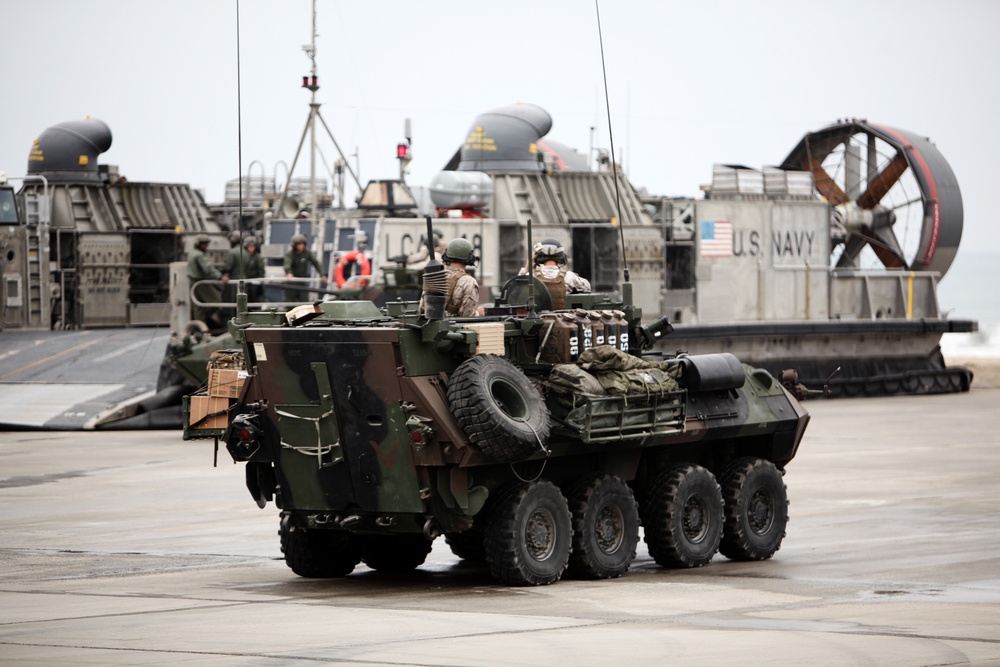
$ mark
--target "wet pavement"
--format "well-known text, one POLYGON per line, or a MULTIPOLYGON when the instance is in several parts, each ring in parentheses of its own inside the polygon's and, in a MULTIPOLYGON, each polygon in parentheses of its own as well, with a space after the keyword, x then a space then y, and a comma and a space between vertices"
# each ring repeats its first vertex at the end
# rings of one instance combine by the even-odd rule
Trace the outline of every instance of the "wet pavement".
POLYGON ((997 665, 1000 657, 1000 389, 975 388, 967 394, 810 402, 813 420, 785 478, 791 501, 787 538, 773 560, 738 564, 720 556, 697 570, 663 570, 654 564, 641 543, 633 569, 620 580, 566 581, 542 588, 507 588, 494 583, 485 568, 458 561, 439 538, 425 567, 407 576, 389 576, 360 567, 344 580, 305 580, 290 573, 279 556, 276 508, 258 509, 243 486, 243 465, 233 465, 223 449, 214 469, 211 442, 184 442, 176 431, 0 432, 0 663, 7 665, 276 665, 303 664, 393 665, 718 664, 765 665, 997 665))
POLYGON ((16 330, 3 331, 0 348, 0 428, 82 429, 104 410, 115 404, 155 392, 160 364, 166 351, 170 332, 164 327, 117 328, 68 331, 16 330))

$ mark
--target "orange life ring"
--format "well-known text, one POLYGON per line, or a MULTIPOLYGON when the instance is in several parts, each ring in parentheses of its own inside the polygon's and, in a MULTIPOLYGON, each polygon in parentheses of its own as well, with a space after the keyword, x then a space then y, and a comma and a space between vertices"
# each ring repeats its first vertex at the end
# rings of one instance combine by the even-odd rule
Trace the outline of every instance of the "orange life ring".
POLYGON ((371 275, 371 270, 370 263, 366 255, 360 251, 349 251, 341 256, 337 264, 335 272, 335 278, 337 287, 343 287, 347 280, 354 275, 359 275, 366 276, 371 275), (351 264, 355 264, 358 270, 358 273, 350 272, 345 278, 345 269, 351 264))

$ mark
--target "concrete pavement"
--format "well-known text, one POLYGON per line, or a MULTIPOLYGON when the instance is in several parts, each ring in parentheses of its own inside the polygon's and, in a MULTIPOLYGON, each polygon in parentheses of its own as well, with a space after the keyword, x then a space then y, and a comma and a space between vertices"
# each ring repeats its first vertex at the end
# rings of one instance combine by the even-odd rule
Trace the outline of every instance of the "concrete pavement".
POLYGON ((176 431, 0 433, 0 665, 284 665, 305 663, 367 665, 739 664, 744 665, 1000 665, 1000 389, 975 387, 967 394, 810 402, 813 421, 785 478, 791 501, 787 538, 773 560, 740 564, 719 557, 697 570, 662 570, 654 564, 641 543, 633 569, 622 579, 598 582, 565 580, 549 587, 522 589, 497 586, 485 568, 458 561, 439 538, 425 567, 409 576, 386 576, 361 566, 345 580, 308 580, 297 577, 281 561, 274 506, 259 511, 243 486, 243 466, 233 465, 223 449, 214 469, 210 442, 184 442, 176 431))

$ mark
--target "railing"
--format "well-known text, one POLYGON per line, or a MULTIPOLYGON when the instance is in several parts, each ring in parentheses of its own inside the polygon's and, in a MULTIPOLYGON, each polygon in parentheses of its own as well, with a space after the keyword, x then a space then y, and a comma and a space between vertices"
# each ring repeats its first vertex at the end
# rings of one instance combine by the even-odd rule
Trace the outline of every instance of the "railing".
MULTIPOLYGON (((320 278, 257 278, 225 281, 219 280, 200 280, 191 285, 188 296, 190 305, 205 308, 217 308, 235 310, 236 306, 235 301, 206 302, 199 299, 195 294, 198 287, 205 285, 216 286, 221 290, 228 286, 236 288, 236 283, 240 282, 244 283, 244 290, 247 286, 256 285, 264 288, 268 286, 294 290, 306 291, 320 295, 333 294, 341 294, 340 290, 323 287, 320 278)), ((259 309, 263 306, 270 308, 285 308, 301 305, 304 301, 280 301, 267 300, 261 301, 248 302, 248 308, 259 309)), ((362 288, 367 284, 359 284, 351 285, 350 282, 344 286, 362 288)), ((370 278, 370 276, 360 276, 356 278, 370 278)))

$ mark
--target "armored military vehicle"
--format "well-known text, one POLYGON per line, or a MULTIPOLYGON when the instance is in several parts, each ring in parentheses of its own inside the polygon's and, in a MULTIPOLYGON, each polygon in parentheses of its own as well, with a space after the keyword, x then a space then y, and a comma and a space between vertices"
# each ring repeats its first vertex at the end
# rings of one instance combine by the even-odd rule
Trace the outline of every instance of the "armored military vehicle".
POLYGON ((486 561, 494 577, 506 585, 550 584, 564 576, 607 579, 625 574, 635 556, 641 522, 650 555, 663 567, 696 567, 708 563, 718 551, 735 560, 766 560, 779 548, 785 533, 788 500, 782 477, 810 418, 793 393, 802 388, 740 363, 733 354, 641 354, 671 330, 665 317, 645 326, 626 283, 619 301, 602 294, 568 294, 564 310, 544 311, 545 287, 526 277, 512 279, 483 317, 445 317, 441 265, 435 259, 425 268, 425 312, 414 302, 395 301, 380 309, 368 301, 321 301, 284 312, 246 312, 246 297, 229 329, 241 347, 210 363, 207 390, 186 398, 185 438, 221 438, 234 461, 246 463, 247 488, 260 507, 273 500, 280 510, 280 543, 288 567, 303 577, 344 577, 362 561, 374 570, 407 571, 422 565, 435 538, 442 535, 459 558, 486 561))

